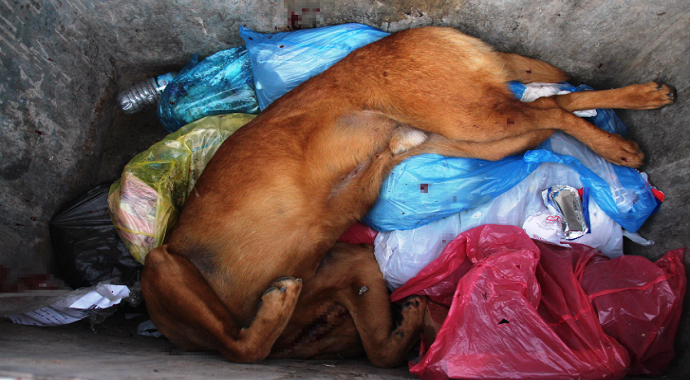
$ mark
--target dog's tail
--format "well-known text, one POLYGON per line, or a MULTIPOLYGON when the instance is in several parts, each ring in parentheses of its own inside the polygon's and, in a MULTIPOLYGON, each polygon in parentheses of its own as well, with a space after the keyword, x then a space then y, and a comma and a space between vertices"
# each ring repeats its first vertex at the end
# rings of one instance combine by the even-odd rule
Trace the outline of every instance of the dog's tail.
POLYGON ((514 81, 519 81, 523 83, 543 82, 548 83, 555 83, 567 80, 568 76, 561 70, 545 62, 538 60, 525 57, 511 53, 498 53, 504 64, 509 80, 514 81))

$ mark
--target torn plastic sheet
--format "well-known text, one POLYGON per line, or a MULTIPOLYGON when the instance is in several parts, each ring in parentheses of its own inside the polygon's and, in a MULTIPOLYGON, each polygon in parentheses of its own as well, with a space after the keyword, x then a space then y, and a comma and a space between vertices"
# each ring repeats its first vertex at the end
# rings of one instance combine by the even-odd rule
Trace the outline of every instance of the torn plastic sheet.
POLYGON ((629 239, 633 242, 640 245, 645 246, 651 246, 655 244, 655 242, 651 240, 646 239, 637 233, 633 233, 626 230, 623 230, 623 236, 629 239))
MULTIPOLYGON (((31 311, 7 316, 13 323, 25 325, 40 326, 57 326, 72 323, 88 317, 120 303, 124 299, 130 296, 130 290, 127 286, 102 283, 94 287, 76 290, 69 293, 47 306, 31 311)), ((32 296, 28 292, 26 296, 32 296)))
MULTIPOLYGON (((563 83, 559 84, 555 83, 531 83, 527 84, 524 84, 524 89, 518 98, 523 102, 531 102, 542 97, 550 97, 550 96, 567 94, 573 92, 574 90, 579 91, 586 90, 591 88, 587 86, 581 86, 575 89, 571 86, 563 83)), ((580 117, 593 117, 597 115, 597 110, 595 109, 575 111, 573 113, 580 117)), ((516 89, 517 86, 511 84, 511 89, 516 89)))

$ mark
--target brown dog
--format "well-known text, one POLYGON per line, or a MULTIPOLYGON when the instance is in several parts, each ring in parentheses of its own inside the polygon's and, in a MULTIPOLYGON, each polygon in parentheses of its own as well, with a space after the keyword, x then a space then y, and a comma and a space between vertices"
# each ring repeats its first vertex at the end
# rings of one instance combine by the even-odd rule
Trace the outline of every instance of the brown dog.
POLYGON ((393 326, 386 289, 370 250, 336 247, 327 254, 340 235, 366 212, 376 199, 382 181, 393 166, 408 156, 427 152, 495 160, 535 147, 559 129, 575 137, 612 163, 635 167, 641 166, 643 155, 634 142, 606 132, 573 115, 570 111, 594 108, 651 109, 674 102, 672 89, 651 83, 598 92, 581 92, 523 103, 515 99, 506 86, 508 80, 557 82, 567 78, 561 71, 545 63, 512 54, 498 53, 479 41, 448 28, 427 28, 402 31, 364 47, 279 99, 222 145, 201 176, 165 245, 149 252, 141 283, 154 325, 170 340, 183 348, 219 350, 230 361, 256 362, 272 354, 279 357, 317 357, 328 354, 352 355, 363 348, 374 366, 396 366, 419 336, 426 303, 420 298, 404 305, 402 326, 393 326))

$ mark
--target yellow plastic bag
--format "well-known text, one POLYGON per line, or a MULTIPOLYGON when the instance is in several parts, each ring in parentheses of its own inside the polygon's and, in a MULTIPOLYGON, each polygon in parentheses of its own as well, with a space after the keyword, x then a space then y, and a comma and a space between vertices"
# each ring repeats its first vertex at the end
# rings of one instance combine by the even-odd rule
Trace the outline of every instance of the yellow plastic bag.
POLYGON ((256 116, 245 114, 227 114, 229 115, 210 116, 184 126, 147 150, 134 157, 125 167, 121 178, 111 186, 108 199, 110 216, 120 236, 134 258, 143 264, 146 256, 151 249, 162 245, 166 232, 174 223, 189 194, 208 162, 225 139, 242 126, 252 120, 256 116))

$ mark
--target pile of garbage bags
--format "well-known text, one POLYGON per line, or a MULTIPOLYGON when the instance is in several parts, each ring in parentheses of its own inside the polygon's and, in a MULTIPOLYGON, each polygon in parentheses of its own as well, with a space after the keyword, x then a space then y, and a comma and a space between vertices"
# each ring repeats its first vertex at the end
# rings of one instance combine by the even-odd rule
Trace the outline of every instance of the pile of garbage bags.
POLYGON ((682 249, 669 252, 655 263, 641 257, 625 256, 613 260, 599 254, 597 250, 578 244, 560 246, 531 239, 520 227, 487 225, 464 232, 446 246, 440 257, 391 295, 395 302, 413 294, 423 294, 443 309, 446 314, 433 342, 422 344, 419 361, 410 365, 410 372, 425 379, 468 378, 503 378, 508 374, 513 378, 537 379, 568 378, 598 379, 607 378, 619 379, 627 375, 662 375, 673 356, 672 343, 680 316, 686 283, 682 249))
MULTIPOLYGON (((649 216, 655 212, 663 199, 663 195, 652 187, 643 173, 608 163, 574 138, 559 132, 537 149, 495 162, 475 159, 446 157, 430 154, 412 157, 394 168, 383 184, 376 204, 362 221, 376 230, 385 232, 378 236, 376 247, 377 257, 392 290, 401 285, 439 255, 444 245, 457 234, 480 225, 494 223, 521 226, 530 232, 530 236, 557 243, 570 242, 585 244, 600 250, 609 257, 617 257, 623 254, 623 236, 636 237, 638 242, 651 243, 634 234, 649 216), (542 198, 541 191, 556 186, 567 186, 581 192, 581 203, 585 208, 587 231, 583 236, 567 238, 546 221, 564 217, 550 210, 542 198)), ((355 49, 389 35, 381 30, 358 24, 346 24, 322 28, 269 34, 260 34, 242 26, 240 34, 247 46, 228 50, 224 57, 235 57, 234 69, 226 80, 238 83, 254 83, 256 97, 247 97, 247 105, 257 99, 261 110, 299 84, 323 71, 355 49)), ((221 66, 228 62, 218 58, 220 52, 198 63, 191 70, 202 67, 213 68, 208 80, 203 76, 204 70, 185 75, 185 69, 166 88, 162 99, 171 99, 175 93, 176 104, 205 104, 202 100, 216 97, 213 86, 227 70, 221 66), (207 95, 182 96, 181 87, 208 88, 207 95)), ((509 85, 515 96, 524 101, 533 101, 539 97, 591 89, 586 86, 575 87, 566 83, 525 85, 511 81, 509 85)), ((624 136, 626 128, 612 110, 589 110, 578 113, 601 128, 624 136)), ((168 101, 159 103, 159 115, 175 113, 168 101)), ((243 112, 241 107, 227 107, 224 112, 243 112)))
MULTIPOLYGON (((660 207, 664 194, 651 186, 644 173, 610 164, 572 137, 557 132, 537 149, 494 162, 427 154, 408 159, 393 169, 381 188, 379 199, 363 220, 348 231, 341 241, 374 244, 376 258, 396 302, 411 294, 427 294, 438 328, 433 337, 425 335, 420 350, 421 358, 410 365, 410 371, 423 378, 499 378, 508 373, 517 378, 552 378, 557 377, 620 378, 628 374, 662 374, 673 355, 672 342, 678 325, 685 288, 683 250, 671 251, 655 263, 640 257, 623 256, 623 236, 644 244, 653 244, 634 233, 660 207), (565 193, 576 207, 563 208, 554 194, 565 193)), ((130 254, 141 264, 149 250, 161 245, 202 170, 224 140, 283 94, 323 71, 355 49, 384 37, 389 34, 358 23, 263 35, 242 27, 240 33, 247 46, 219 52, 201 61, 196 56, 165 89, 158 107, 159 119, 172 134, 131 160, 109 191, 107 205, 113 225, 130 254)), ((523 101, 591 88, 566 84, 509 84, 514 95, 523 101)), ((578 114, 604 130, 624 135, 626 128, 612 110, 590 110, 578 114)))

